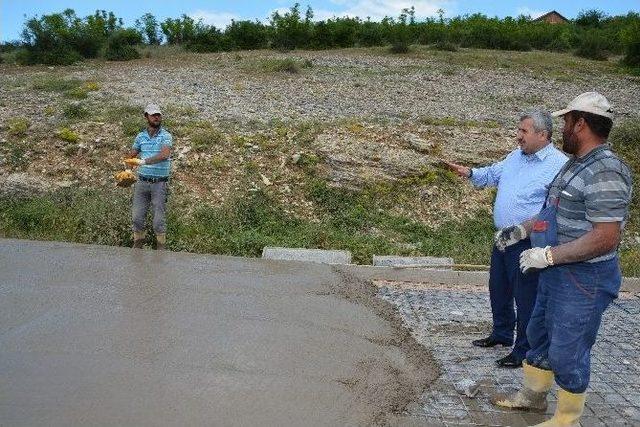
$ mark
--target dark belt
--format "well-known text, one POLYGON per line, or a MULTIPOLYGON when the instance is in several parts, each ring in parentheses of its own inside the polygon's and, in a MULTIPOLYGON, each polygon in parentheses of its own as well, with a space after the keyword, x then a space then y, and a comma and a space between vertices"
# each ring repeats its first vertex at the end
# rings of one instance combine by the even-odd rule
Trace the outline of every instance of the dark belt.
POLYGON ((139 180, 152 183, 163 182, 167 182, 169 178, 167 177, 149 177, 141 175, 138 176, 139 180))

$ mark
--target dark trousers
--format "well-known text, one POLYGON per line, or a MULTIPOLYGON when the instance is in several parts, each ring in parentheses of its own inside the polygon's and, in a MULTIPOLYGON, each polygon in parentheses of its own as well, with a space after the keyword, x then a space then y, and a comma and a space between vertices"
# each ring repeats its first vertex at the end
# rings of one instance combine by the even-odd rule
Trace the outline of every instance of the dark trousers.
POLYGON ((519 360, 524 360, 526 353, 530 348, 526 333, 528 323, 536 301, 538 282, 538 273, 524 275, 520 272, 519 263, 520 254, 525 250, 531 248, 531 242, 527 239, 506 248, 506 252, 500 252, 494 245, 491 261, 489 283, 490 299, 493 318, 493 330, 491 336, 495 339, 509 344, 513 343, 514 328, 516 331, 516 338, 513 353, 519 360))

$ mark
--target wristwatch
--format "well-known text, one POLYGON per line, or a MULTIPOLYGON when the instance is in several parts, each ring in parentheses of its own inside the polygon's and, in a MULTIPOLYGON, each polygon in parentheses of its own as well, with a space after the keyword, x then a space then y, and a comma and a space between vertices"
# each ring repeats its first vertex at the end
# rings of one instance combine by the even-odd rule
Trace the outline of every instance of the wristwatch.
POLYGON ((550 266, 554 265, 554 263, 550 246, 547 246, 545 249, 545 256, 546 260, 550 266))

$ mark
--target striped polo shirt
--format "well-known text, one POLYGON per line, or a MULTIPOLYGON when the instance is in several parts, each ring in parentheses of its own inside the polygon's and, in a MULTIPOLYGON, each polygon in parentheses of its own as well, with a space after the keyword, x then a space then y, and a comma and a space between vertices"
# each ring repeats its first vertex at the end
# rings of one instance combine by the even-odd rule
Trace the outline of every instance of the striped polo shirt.
MULTIPOLYGON (((171 134, 161 127, 153 137, 149 136, 147 129, 143 130, 136 137, 132 149, 138 151, 141 159, 146 159, 156 155, 160 152, 163 145, 171 147, 173 143, 171 134)), ((143 176, 152 177, 168 177, 170 173, 171 162, 170 158, 160 162, 149 165, 144 165, 140 166, 138 173, 143 176)))
MULTIPOLYGON (((563 244, 579 238, 593 229, 592 223, 603 222, 621 222, 621 230, 628 219, 632 188, 632 181, 629 168, 610 149, 609 144, 603 144, 580 158, 572 157, 562 169, 550 185, 547 203, 551 203, 555 200, 559 200, 557 215, 559 244, 563 244)), ((586 262, 596 262, 611 259, 616 255, 617 249, 611 252, 589 260, 586 262)))

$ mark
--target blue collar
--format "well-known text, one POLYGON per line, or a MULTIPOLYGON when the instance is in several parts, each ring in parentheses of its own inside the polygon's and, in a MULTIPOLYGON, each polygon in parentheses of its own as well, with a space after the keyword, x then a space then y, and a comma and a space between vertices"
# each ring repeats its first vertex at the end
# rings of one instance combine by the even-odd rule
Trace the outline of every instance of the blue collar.
POLYGON ((158 129, 158 130, 154 136, 153 137, 149 134, 149 130, 147 126, 142 132, 149 138, 154 138, 160 136, 164 131, 164 129, 161 125, 158 129))
POLYGON ((554 148, 553 144, 550 141, 547 145, 536 152, 531 154, 527 154, 522 151, 520 152, 530 160, 538 159, 536 160, 544 161, 548 155, 550 155, 554 148))

